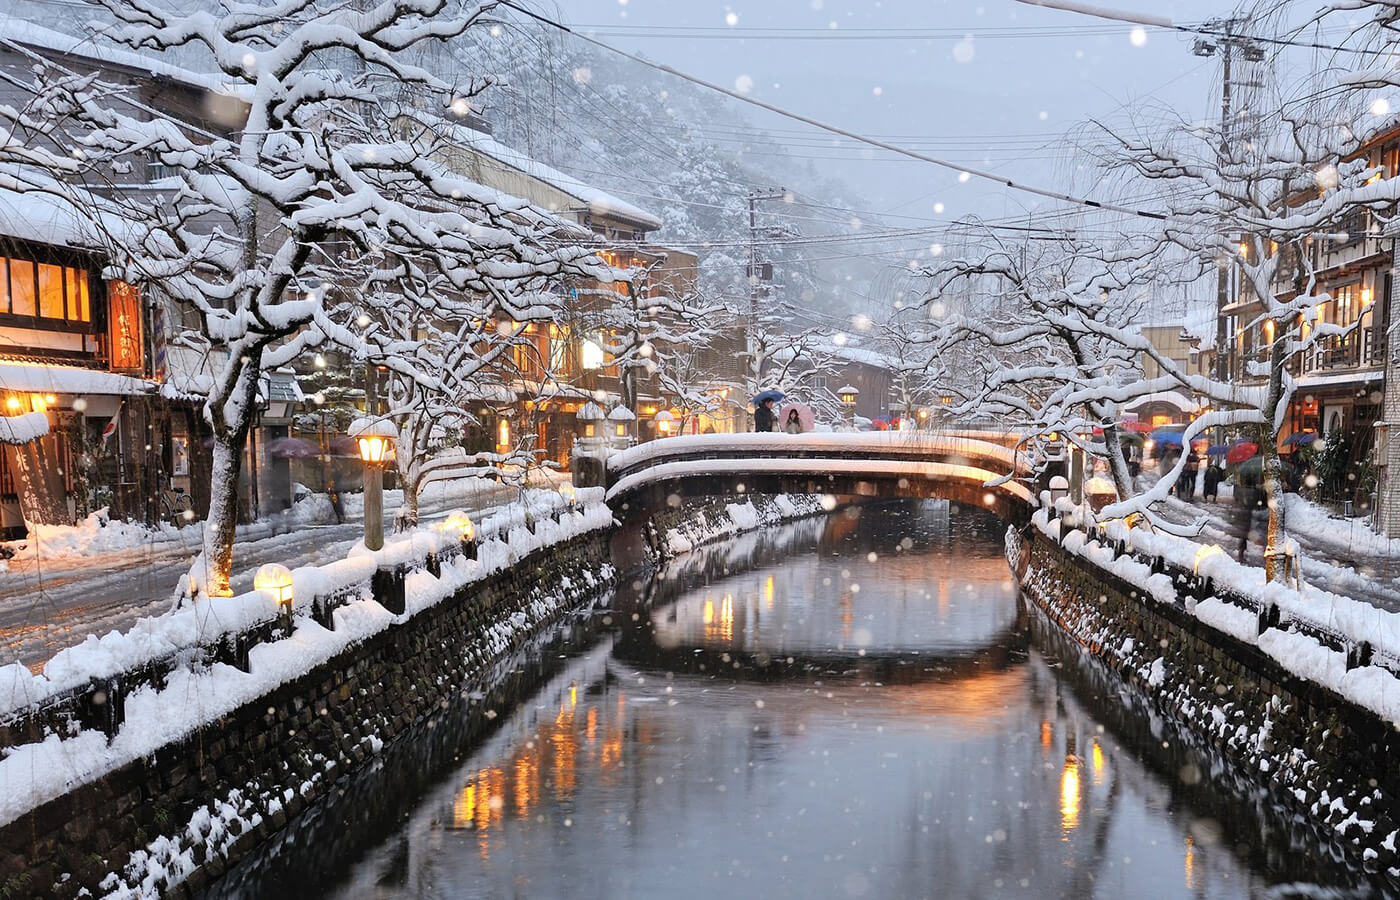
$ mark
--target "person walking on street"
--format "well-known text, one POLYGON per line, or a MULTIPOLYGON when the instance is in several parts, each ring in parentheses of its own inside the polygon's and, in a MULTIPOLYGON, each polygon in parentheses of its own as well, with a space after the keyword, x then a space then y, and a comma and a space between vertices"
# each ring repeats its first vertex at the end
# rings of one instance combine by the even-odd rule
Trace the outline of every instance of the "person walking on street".
POLYGON ((1218 487, 1223 475, 1222 471, 1212 460, 1205 470, 1203 478, 1203 500, 1214 502, 1218 494, 1218 487))
POLYGON ((754 418, 756 432, 770 432, 774 431, 775 415, 773 408, 774 401, 771 397, 766 399, 755 409, 754 418))
POLYGON ((1241 473, 1236 493, 1236 502, 1239 507, 1236 518, 1236 527, 1239 531, 1239 539, 1237 558, 1239 562, 1244 563, 1246 551, 1253 528, 1257 510, 1263 508, 1263 494, 1256 477, 1249 473, 1241 473))
POLYGON ((1191 503, 1194 499, 1195 481, 1199 468, 1200 458, 1193 448, 1186 455, 1186 464, 1178 478, 1176 488, 1178 497, 1191 503))

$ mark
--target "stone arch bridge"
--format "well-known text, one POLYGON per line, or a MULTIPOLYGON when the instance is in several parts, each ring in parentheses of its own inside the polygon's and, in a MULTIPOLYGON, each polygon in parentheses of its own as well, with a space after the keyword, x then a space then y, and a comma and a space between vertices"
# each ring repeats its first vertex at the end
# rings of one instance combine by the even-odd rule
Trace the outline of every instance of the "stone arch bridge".
POLYGON ((986 508, 1008 522, 1023 524, 1036 506, 1039 489, 1026 453, 1015 449, 1019 436, 1007 432, 936 432, 812 433, 797 435, 766 433, 691 435, 655 440, 614 454, 607 459, 604 475, 608 504, 621 515, 663 508, 685 498, 756 494, 805 493, 882 498, 938 498, 986 508))

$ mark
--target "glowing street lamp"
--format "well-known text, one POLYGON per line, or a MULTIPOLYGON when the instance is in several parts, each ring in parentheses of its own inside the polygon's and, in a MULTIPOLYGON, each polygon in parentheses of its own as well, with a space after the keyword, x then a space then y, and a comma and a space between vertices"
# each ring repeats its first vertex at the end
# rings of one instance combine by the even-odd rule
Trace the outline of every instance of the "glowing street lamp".
POLYGON ((365 465, 364 486, 364 543, 368 550, 380 550, 383 546, 383 472, 385 463, 392 453, 396 430, 391 422, 381 419, 361 418, 352 423, 349 430, 350 436, 357 439, 361 457, 365 465))
POLYGON ((855 405, 860 392, 859 389, 851 385, 846 385, 837 390, 837 396, 845 412, 849 427, 853 429, 855 424, 855 405))
POLYGON ((670 435, 675 425, 675 416, 668 410, 662 409, 654 415, 653 420, 659 437, 664 437, 670 435))

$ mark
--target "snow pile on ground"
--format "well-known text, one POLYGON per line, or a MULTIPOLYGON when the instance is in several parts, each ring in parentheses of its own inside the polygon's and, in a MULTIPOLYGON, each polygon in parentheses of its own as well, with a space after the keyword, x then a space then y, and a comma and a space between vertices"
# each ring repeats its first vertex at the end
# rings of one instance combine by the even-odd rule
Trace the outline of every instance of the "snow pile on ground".
POLYGON ((27 537, 15 548, 14 559, 76 557, 143 546, 151 543, 180 539, 179 529, 169 523, 153 527, 125 521, 111 521, 108 508, 103 507, 72 526, 58 526, 30 524, 27 537))
MULTIPOLYGON (((29 809, 145 755, 297 677, 321 662, 460 591, 466 585, 500 571, 536 549, 613 525, 612 513, 602 502, 602 489, 581 489, 574 504, 556 492, 534 491, 479 524, 477 560, 455 557, 443 563, 438 579, 424 571, 410 574, 406 583, 406 611, 396 617, 369 596, 368 581, 376 568, 423 561, 427 554, 458 538, 428 527, 388 542, 379 552, 357 547, 348 558, 325 566, 294 569, 295 629, 292 636, 255 645, 250 651, 250 673, 219 663, 206 668, 175 667, 162 690, 143 686, 126 697, 126 721, 109 743, 100 731, 86 729, 68 737, 50 733, 42 742, 7 749, 0 763, 0 825, 10 821, 29 809), (355 589, 359 596, 334 611, 336 630, 328 632, 309 617, 314 596, 355 589)), ((0 668, 0 718, 72 689, 173 654, 186 652, 273 619, 278 612, 271 599, 255 591, 234 597, 203 601, 163 616, 143 619, 126 632, 113 632, 58 653, 37 676, 18 664, 0 668)), ((510 640, 509 629, 491 637, 493 646, 510 640)))
POLYGON ((1306 535, 1307 543, 1332 556, 1344 559, 1365 557, 1400 558, 1400 539, 1390 539, 1370 529, 1366 518, 1345 518, 1331 513, 1325 508, 1294 493, 1286 493, 1284 497, 1286 526, 1289 534, 1306 535))

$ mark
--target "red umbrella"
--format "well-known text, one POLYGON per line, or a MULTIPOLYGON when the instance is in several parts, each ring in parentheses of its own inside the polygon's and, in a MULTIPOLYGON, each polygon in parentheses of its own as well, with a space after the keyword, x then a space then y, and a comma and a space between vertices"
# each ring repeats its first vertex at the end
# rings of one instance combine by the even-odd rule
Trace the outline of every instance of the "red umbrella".
POLYGON ((1143 434, 1152 432, 1155 428, 1151 423, 1140 421, 1130 421, 1122 423, 1122 427, 1130 431, 1143 434))
POLYGON ((1258 444, 1247 441, 1240 441, 1228 449, 1225 455, 1226 462, 1230 464, 1236 464, 1244 461, 1254 456, 1259 452, 1259 448, 1258 444))

